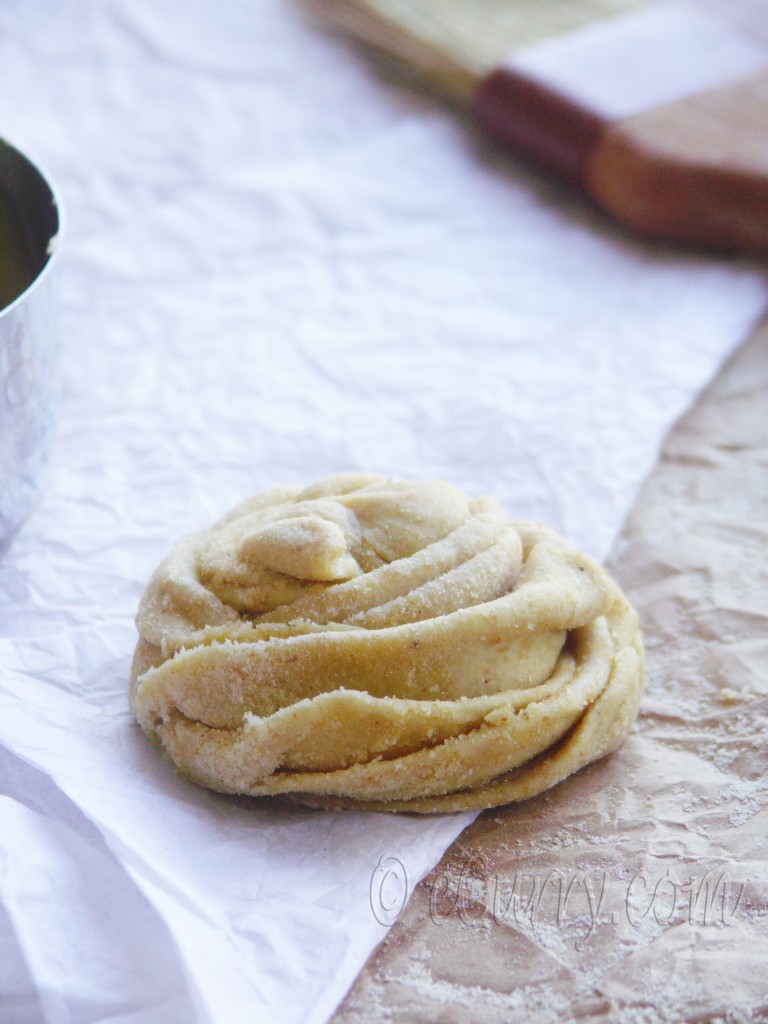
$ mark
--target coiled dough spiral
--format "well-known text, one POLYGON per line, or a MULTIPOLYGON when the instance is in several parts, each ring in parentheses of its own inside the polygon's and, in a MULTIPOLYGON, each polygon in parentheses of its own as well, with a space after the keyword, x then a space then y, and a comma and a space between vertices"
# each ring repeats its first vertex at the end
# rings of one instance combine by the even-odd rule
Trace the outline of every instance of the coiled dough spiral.
POLYGON ((243 503, 212 528, 183 538, 157 569, 141 601, 137 621, 140 637, 132 668, 131 699, 138 721, 187 777, 207 787, 234 794, 287 795, 307 804, 393 811, 436 812, 488 807, 532 796, 617 747, 636 716, 643 680, 643 652, 636 614, 607 573, 538 522, 511 521, 495 499, 471 499, 444 481, 396 482, 366 473, 327 478, 307 488, 274 488, 243 503))

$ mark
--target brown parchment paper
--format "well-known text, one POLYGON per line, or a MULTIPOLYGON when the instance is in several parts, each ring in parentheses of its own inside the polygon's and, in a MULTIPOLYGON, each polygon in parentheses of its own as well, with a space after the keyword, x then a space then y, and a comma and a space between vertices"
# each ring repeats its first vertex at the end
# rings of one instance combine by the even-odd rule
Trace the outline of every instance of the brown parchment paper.
POLYGON ((482 815, 423 882, 335 1015, 334 1024, 515 1022, 612 1021, 633 1024, 768 1022, 768 761, 766 740, 768 671, 768 326, 761 326, 669 437, 660 464, 646 483, 608 565, 640 610, 648 654, 647 689, 637 727, 620 751, 536 799, 482 815))

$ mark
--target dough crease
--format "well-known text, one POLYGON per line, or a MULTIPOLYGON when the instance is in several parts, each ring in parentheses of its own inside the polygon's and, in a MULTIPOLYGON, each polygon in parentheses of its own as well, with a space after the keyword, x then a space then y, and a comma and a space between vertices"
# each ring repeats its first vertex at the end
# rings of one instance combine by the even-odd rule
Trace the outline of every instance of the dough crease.
POLYGON ((141 601, 137 621, 139 637, 131 675, 131 702, 139 723, 185 776, 216 791, 257 796, 283 796, 315 806, 427 813, 487 807, 533 796, 617 747, 636 717, 643 684, 643 649, 636 613, 605 571, 538 522, 511 520, 492 498, 471 499, 442 481, 397 482, 369 474, 342 474, 303 488, 275 488, 244 502, 213 527, 182 539, 156 570, 141 601))

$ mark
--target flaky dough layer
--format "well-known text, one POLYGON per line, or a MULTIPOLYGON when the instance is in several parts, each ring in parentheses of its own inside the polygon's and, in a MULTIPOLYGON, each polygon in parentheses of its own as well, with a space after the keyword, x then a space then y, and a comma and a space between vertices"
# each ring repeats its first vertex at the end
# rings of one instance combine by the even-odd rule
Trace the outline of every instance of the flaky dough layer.
POLYGON ((210 529, 182 539, 155 572, 142 599, 137 619, 140 637, 132 668, 131 699, 138 721, 188 778, 218 791, 254 795, 283 795, 318 806, 430 813, 488 807, 533 796, 617 747, 635 718, 643 685, 643 652, 636 614, 606 572, 537 522, 511 521, 493 498, 469 499, 453 486, 440 481, 395 482, 365 473, 327 478, 307 488, 277 488, 246 501, 210 529))

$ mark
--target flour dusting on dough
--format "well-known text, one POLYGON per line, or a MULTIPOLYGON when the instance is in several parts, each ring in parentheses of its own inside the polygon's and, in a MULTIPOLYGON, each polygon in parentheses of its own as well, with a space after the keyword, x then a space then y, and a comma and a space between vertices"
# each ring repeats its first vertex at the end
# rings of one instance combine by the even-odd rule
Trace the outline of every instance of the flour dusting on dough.
POLYGON ((282 795, 320 806, 430 812, 494 806, 534 795, 616 747, 634 721, 643 684, 643 653, 636 615, 607 573, 538 522, 512 521, 493 498, 472 499, 443 481, 397 482, 369 474, 342 474, 303 488, 278 488, 248 499, 212 528, 183 538, 157 569, 142 599, 137 620, 140 637, 132 672, 131 695, 138 721, 187 777, 210 788, 235 794, 282 795))

